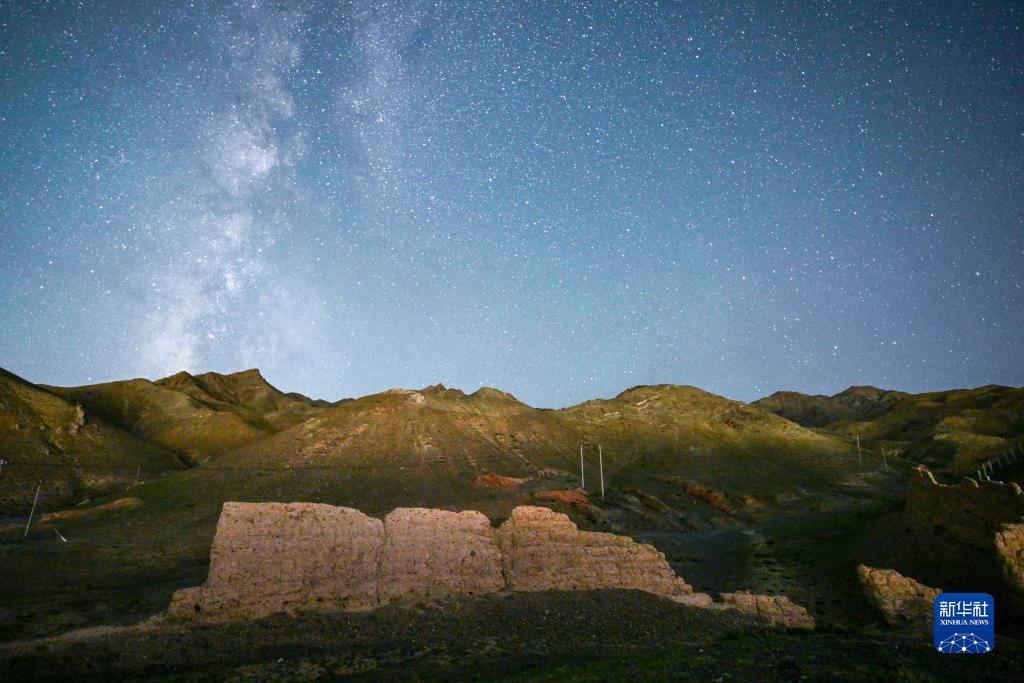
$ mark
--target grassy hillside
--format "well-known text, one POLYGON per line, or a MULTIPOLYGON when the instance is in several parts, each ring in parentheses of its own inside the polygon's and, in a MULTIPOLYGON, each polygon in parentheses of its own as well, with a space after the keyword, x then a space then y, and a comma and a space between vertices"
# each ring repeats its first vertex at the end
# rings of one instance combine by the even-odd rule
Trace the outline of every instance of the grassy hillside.
POLYGON ((175 455, 157 446, 143 441, 110 424, 87 408, 71 403, 0 368, 0 457, 7 462, 0 471, 0 512, 27 514, 37 485, 42 484, 39 509, 50 510, 123 488, 139 477, 143 479, 182 469, 183 465, 175 455))
POLYGON ((962 473, 973 471, 978 462, 1001 455, 1024 439, 1024 389, 989 385, 973 389, 934 392, 907 396, 896 403, 889 411, 872 420, 840 422, 831 426, 836 432, 849 435, 860 434, 862 439, 901 444, 907 457, 940 468, 962 473))
POLYGON ((138 437, 175 453, 191 464, 204 461, 270 433, 269 425, 254 425, 232 407, 207 405, 186 394, 143 379, 135 379, 108 383, 69 388, 47 387, 53 392, 120 426, 138 437))
POLYGON ((531 477, 546 468, 571 468, 574 454, 580 436, 555 412, 534 409, 499 391, 485 389, 470 395, 440 385, 417 391, 397 389, 345 402, 296 427, 228 453, 217 464, 224 468, 268 468, 277 470, 267 476, 284 477, 289 469, 317 469, 343 473, 356 482, 359 497, 379 507, 405 499, 449 503, 476 494, 475 478, 490 472, 512 477, 531 477))
POLYGON ((243 419, 255 425, 265 426, 273 431, 279 431, 295 425, 319 413, 331 404, 325 401, 315 401, 295 392, 285 394, 267 382, 257 368, 225 375, 211 372, 195 375, 184 372, 159 380, 155 384, 179 391, 212 408, 222 410, 234 408, 243 419))
POLYGON ((791 492, 798 487, 829 488, 858 472, 855 452, 847 439, 816 433, 752 405, 724 398, 689 386, 659 385, 632 388, 609 400, 594 400, 560 411, 588 442, 602 445, 610 472, 629 476, 682 477, 741 494, 768 496, 791 492))
POLYGON ((580 444, 586 444, 585 455, 591 474, 590 491, 598 485, 596 444, 602 445, 606 478, 655 479, 683 478, 760 496, 792 491, 796 487, 828 487, 857 472, 848 439, 819 434, 759 409, 689 387, 666 385, 633 388, 610 400, 596 400, 563 410, 537 410, 496 389, 483 389, 471 395, 438 385, 418 391, 393 390, 343 403, 298 426, 239 448, 217 461, 224 468, 338 468, 351 474, 378 497, 399 500, 405 495, 429 494, 436 501, 447 496, 454 500, 472 490, 475 479, 488 473, 517 478, 561 477, 578 486, 580 444))
POLYGON ((873 418, 888 412, 896 402, 910 395, 903 392, 879 389, 871 386, 851 387, 833 396, 809 395, 791 391, 781 391, 756 401, 752 404, 806 427, 824 427, 842 420, 864 420, 873 418))
POLYGON ((143 439, 175 453, 191 464, 203 462, 255 440, 295 425, 322 411, 323 407, 305 397, 287 396, 266 382, 257 369, 226 375, 211 373, 194 376, 184 372, 153 382, 144 378, 71 388, 46 387, 50 391, 78 404, 143 439))
POLYGON ((992 385, 977 388, 915 394, 879 390, 869 387, 853 387, 832 397, 808 396, 792 392, 779 392, 754 404, 793 420, 847 437, 859 436, 863 444, 875 448, 885 447, 911 460, 956 474, 973 472, 979 462, 1004 454, 1024 440, 1024 389, 992 385))

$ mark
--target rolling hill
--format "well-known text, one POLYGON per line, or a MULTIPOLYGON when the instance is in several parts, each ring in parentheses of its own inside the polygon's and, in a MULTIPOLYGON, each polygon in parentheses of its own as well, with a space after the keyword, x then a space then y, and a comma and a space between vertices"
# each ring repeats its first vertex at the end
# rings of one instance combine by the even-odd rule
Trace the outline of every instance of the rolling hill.
POLYGON ((833 396, 809 395, 791 391, 780 391, 754 402, 755 405, 806 427, 824 427, 842 420, 864 420, 873 418, 885 413, 899 400, 910 395, 903 392, 881 389, 870 386, 853 386, 833 396))
POLYGON ((54 509, 124 488, 140 477, 144 479, 183 469, 184 465, 174 454, 158 446, 144 441, 109 423, 95 413, 38 387, 0 368, 0 456, 5 462, 0 471, 0 512, 28 512, 37 484, 41 484, 39 509, 54 509))
POLYGON ((613 468, 620 467, 634 475, 646 473, 657 477, 686 477, 742 493, 757 495, 774 495, 800 486, 821 487, 851 473, 851 446, 847 439, 815 432, 753 405, 724 398, 690 386, 656 385, 631 388, 609 400, 593 400, 562 411, 586 441, 601 444, 610 455, 613 468))
POLYGON ((156 381, 136 379, 70 388, 44 387, 49 391, 77 404, 147 441, 177 454, 190 465, 204 462, 245 444, 299 423, 324 410, 323 404, 298 395, 286 395, 267 383, 257 369, 225 375, 207 373, 194 376, 184 372, 156 381))
POLYGON ((1024 389, 987 384, 978 388, 911 394, 879 390, 868 387, 853 387, 832 397, 807 396, 793 392, 781 392, 754 403, 783 416, 846 437, 859 436, 864 444, 900 452, 906 458, 957 474, 971 473, 979 462, 1004 454, 1024 441, 1024 389))
MULTIPOLYGON (((755 496, 769 501, 790 495, 795 489, 830 490, 861 474, 849 439, 816 433, 758 408, 688 387, 668 385, 633 388, 610 400, 599 399, 561 410, 535 409, 498 390, 486 387, 471 394, 437 385, 419 390, 396 389, 342 403, 299 425, 231 451, 209 465, 222 477, 233 471, 239 479, 259 471, 262 489, 276 484, 289 491, 301 490, 300 477, 314 494, 373 511, 400 504, 488 508, 488 500, 520 500, 532 493, 576 489, 580 484, 580 449, 583 444, 589 496, 599 494, 600 466, 613 496, 627 488, 662 491, 691 498, 693 486, 728 490, 733 497, 755 496), (480 482, 503 482, 508 491, 496 491, 480 482)), ((702 502, 705 513, 721 514, 702 502)))
POLYGON ((333 404, 322 400, 314 400, 295 392, 285 394, 265 380, 257 368, 225 375, 212 372, 193 375, 183 371, 155 382, 159 385, 184 393, 201 403, 217 409, 233 406, 238 409, 239 414, 254 424, 267 423, 273 431, 279 431, 295 425, 313 416, 333 404))

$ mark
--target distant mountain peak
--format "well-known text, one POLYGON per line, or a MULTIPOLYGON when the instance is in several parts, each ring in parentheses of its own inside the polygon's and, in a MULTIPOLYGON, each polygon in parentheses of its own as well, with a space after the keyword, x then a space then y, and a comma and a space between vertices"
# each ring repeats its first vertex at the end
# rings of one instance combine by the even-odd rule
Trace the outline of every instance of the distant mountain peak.
POLYGON ((893 393, 900 393, 870 385, 851 385, 851 386, 835 395, 837 397, 841 396, 864 395, 883 395, 893 393))
POLYGON ((258 368, 251 368, 249 369, 223 375, 226 377, 249 378, 255 379, 266 380, 258 368))
POLYGON ((899 401, 910 395, 903 392, 883 389, 870 385, 855 385, 831 396, 818 394, 812 395, 794 391, 778 391, 765 398, 755 401, 755 405, 807 427, 823 427, 845 419, 858 421, 874 418, 888 411, 899 401))
POLYGON ((195 378, 188 372, 183 370, 164 378, 156 380, 155 383, 167 386, 176 386, 193 380, 195 378))
POLYGON ((425 396, 431 396, 450 399, 464 398, 467 395, 459 389, 448 387, 441 383, 429 386, 418 391, 425 396))
POLYGON ((489 386, 485 386, 478 389, 470 395, 470 398, 481 400, 485 399, 520 402, 515 396, 510 393, 489 386))

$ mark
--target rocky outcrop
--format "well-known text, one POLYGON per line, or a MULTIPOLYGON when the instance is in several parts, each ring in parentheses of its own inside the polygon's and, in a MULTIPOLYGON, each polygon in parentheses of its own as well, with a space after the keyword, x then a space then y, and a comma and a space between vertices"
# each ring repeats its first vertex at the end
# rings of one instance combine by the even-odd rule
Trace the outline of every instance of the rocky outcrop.
POLYGON ((922 630, 930 630, 932 625, 934 600, 941 591, 924 585, 891 569, 872 568, 862 564, 858 566, 858 576, 866 596, 873 606, 880 611, 886 622, 892 626, 913 626, 922 630))
POLYGON ((521 506, 514 509, 510 517, 496 532, 503 557, 503 571, 508 588, 514 591, 581 590, 600 588, 633 588, 667 596, 692 593, 692 589, 670 568, 663 554, 650 545, 636 543, 630 538, 607 533, 579 531, 568 516, 542 507, 521 506))
POLYGON ((806 629, 815 629, 815 621, 805 608, 792 602, 785 596, 756 595, 745 591, 732 593, 723 593, 721 596, 725 604, 743 612, 763 617, 773 624, 787 628, 806 629))
MULTIPOLYGON (((176 591, 168 611, 171 617, 204 620, 254 618, 280 611, 315 608, 354 610, 372 608, 403 599, 422 600, 467 593, 527 592, 551 590, 636 589, 664 596, 691 606, 712 607, 710 596, 695 593, 669 566, 663 554, 652 547, 615 534, 580 531, 568 516, 540 507, 518 506, 497 530, 482 513, 398 507, 381 521, 353 509, 308 503, 225 503, 212 547, 209 577, 203 586, 176 591)), ((735 594, 714 607, 741 609, 783 626, 813 627, 813 620, 804 610, 781 597, 735 594)))

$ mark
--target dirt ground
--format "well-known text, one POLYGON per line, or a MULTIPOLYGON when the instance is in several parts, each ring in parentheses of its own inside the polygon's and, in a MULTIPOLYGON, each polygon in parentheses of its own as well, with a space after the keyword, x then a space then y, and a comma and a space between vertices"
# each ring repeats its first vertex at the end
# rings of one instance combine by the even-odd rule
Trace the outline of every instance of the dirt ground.
POLYGON ((41 640, 0 644, 0 679, 10 681, 48 680, 283 681, 378 680, 412 681, 461 680, 565 681, 570 680, 758 680, 937 681, 968 677, 972 680, 1015 680, 1024 664, 1024 642, 1001 638, 992 654, 972 657, 937 654, 926 637, 882 629, 854 630, 823 629, 813 633, 785 632, 733 611, 702 611, 634 590, 468 596, 426 604, 397 604, 366 613, 306 613, 293 617, 277 615, 256 621, 216 625, 181 624, 156 620, 131 627, 101 627, 41 640))

